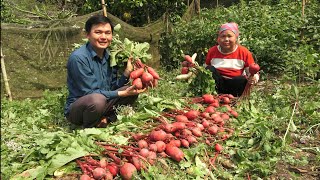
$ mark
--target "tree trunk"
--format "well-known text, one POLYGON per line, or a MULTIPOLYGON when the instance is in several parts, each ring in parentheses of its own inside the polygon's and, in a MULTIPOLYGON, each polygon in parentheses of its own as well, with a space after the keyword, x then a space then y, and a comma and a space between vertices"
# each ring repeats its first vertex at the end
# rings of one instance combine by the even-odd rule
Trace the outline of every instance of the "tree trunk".
POLYGON ((2 50, 2 46, 1 49, 1 68, 3 76, 3 78, 5 85, 6 92, 8 96, 10 102, 11 100, 12 102, 12 97, 8 81, 6 70, 5 68, 4 57, 2 50))

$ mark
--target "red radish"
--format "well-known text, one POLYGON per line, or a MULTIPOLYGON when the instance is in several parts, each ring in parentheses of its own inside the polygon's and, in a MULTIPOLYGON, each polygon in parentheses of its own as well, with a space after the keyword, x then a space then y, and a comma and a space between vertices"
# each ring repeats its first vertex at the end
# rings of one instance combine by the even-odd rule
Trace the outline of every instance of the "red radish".
POLYGON ((205 129, 203 125, 199 123, 197 123, 196 126, 202 131, 205 129))
POLYGON ((188 129, 183 129, 181 132, 182 135, 186 137, 187 136, 192 135, 192 132, 188 129))
POLYGON ((105 175, 104 180, 113 180, 113 175, 110 173, 112 172, 106 171, 106 177, 105 175))
POLYGON ((166 154, 172 158, 173 159, 179 162, 184 158, 184 154, 182 150, 181 151, 178 147, 171 145, 167 145, 165 150, 166 154))
POLYGON ((171 124, 165 124, 163 128, 167 133, 169 133, 173 132, 174 128, 175 127, 171 124))
POLYGON ((201 117, 206 118, 210 118, 210 114, 207 112, 202 112, 201 115, 201 117))
POLYGON ((222 147, 221 145, 217 143, 216 145, 215 143, 215 149, 217 152, 221 152, 223 148, 222 147))
POLYGON ((157 151, 157 145, 155 144, 150 144, 149 146, 149 150, 155 152, 157 151))
POLYGON ((157 157, 157 156, 156 152, 150 151, 149 152, 149 156, 147 158, 148 162, 152 165, 154 164, 157 157))
POLYGON ((179 137, 181 136, 181 132, 180 131, 176 131, 175 133, 174 131, 174 136, 179 137))
POLYGON ((178 147, 182 146, 181 145, 181 141, 179 140, 171 140, 168 144, 178 147))
POLYGON ((158 79, 153 79, 152 83, 151 81, 152 87, 157 87, 158 85, 158 79))
POLYGON ((237 118, 238 117, 238 113, 236 111, 232 110, 231 109, 230 113, 233 117, 237 118))
POLYGON ((166 144, 162 141, 158 141, 154 144, 157 146, 157 152, 159 152, 159 153, 164 151, 166 146, 166 144))
POLYGON ((137 141, 140 140, 146 136, 142 133, 138 133, 133 135, 132 134, 132 138, 137 141))
POLYGON ((154 79, 160 79, 160 77, 158 73, 151 67, 147 67, 147 71, 152 75, 154 79))
POLYGON ((138 171, 139 171, 145 167, 142 166, 144 166, 141 161, 140 161, 138 157, 132 157, 131 160, 132 164, 135 166, 138 171))
POLYGON ((255 74, 260 70, 260 66, 258 64, 254 63, 252 64, 250 64, 249 67, 249 71, 251 75, 255 74))
POLYGON ((120 170, 120 174, 123 179, 127 180, 132 179, 133 174, 137 171, 136 167, 133 164, 129 163, 125 163, 125 164, 121 166, 120 170))
POLYGON ((207 104, 210 104, 214 102, 215 100, 213 95, 209 94, 205 94, 201 97, 203 98, 203 102, 207 104))
POLYGON ((142 148, 139 153, 140 155, 144 157, 148 157, 149 153, 149 150, 145 148, 142 148))
POLYGON ((184 61, 180 64, 182 64, 182 67, 189 67, 189 62, 188 61, 184 61))
POLYGON ((210 146, 211 144, 209 140, 207 139, 206 138, 205 143, 210 146))
POLYGON ((149 136, 151 141, 162 141, 166 139, 167 135, 165 131, 161 130, 153 130, 150 134, 149 136))
POLYGON ((167 158, 168 156, 164 151, 160 153, 158 153, 159 156, 163 158, 167 158))
POLYGON ((194 143, 197 143, 198 142, 194 136, 191 135, 187 137, 187 141, 188 141, 190 145, 194 143))
POLYGON ((222 120, 221 116, 217 115, 219 116, 217 116, 214 118, 213 119, 216 123, 220 123, 223 122, 223 118, 222 120))
POLYGON ((175 118, 176 121, 181 122, 188 122, 188 118, 186 116, 182 115, 177 115, 175 118))
POLYGON ((211 114, 210 118, 213 119, 218 116, 220 115, 218 113, 220 112, 216 112, 216 113, 211 114))
POLYGON ((140 149, 145 148, 149 147, 148 146, 148 145, 147 141, 143 140, 139 140, 138 142, 138 146, 140 149))
POLYGON ((217 134, 219 129, 217 125, 212 125, 212 126, 208 128, 208 130, 209 134, 214 135, 216 135, 217 134))
POLYGON ((181 74, 188 74, 189 70, 189 68, 187 67, 182 67, 181 72, 181 74))
POLYGON ((187 112, 186 111, 185 115, 189 120, 193 120, 197 118, 200 114, 200 112, 195 110, 191 110, 187 112))
POLYGON ((193 64, 193 61, 191 56, 189 55, 185 55, 184 58, 186 61, 192 64, 193 64))
POLYGON ((211 103, 210 106, 217 107, 221 106, 219 104, 219 102, 213 102, 215 103, 211 103))
POLYGON ((144 69, 142 68, 138 68, 140 69, 135 70, 130 73, 130 77, 131 79, 135 79, 139 77, 144 73, 144 69))
POLYGON ((173 132, 185 129, 186 128, 186 124, 183 122, 174 122, 173 124, 172 122, 173 128, 173 132))
POLYGON ((82 175, 81 175, 79 180, 91 180, 91 177, 89 175, 85 174, 84 174, 82 175))
POLYGON ((224 120, 228 120, 230 118, 228 114, 224 113, 221 115, 221 118, 224 120))
POLYGON ((107 159, 105 158, 101 158, 99 164, 100 162, 100 167, 105 168, 106 168, 106 167, 108 163, 107 164, 107 159))
POLYGON ((226 104, 225 104, 221 106, 227 108, 227 111, 231 111, 232 109, 230 105, 226 104))
POLYGON ((136 89, 142 89, 143 87, 142 80, 139 78, 137 78, 132 81, 132 85, 134 85, 136 89))
POLYGON ((173 134, 169 133, 166 135, 166 140, 169 140, 174 138, 173 134))
POLYGON ((106 175, 106 170, 100 167, 96 168, 92 171, 92 173, 94 178, 99 180, 105 177, 106 175))
POLYGON ((181 140, 181 145, 184 147, 188 148, 189 146, 189 142, 185 139, 181 139, 180 142, 181 140))
POLYGON ((194 128, 190 131, 192 131, 193 135, 197 137, 201 137, 202 135, 201 130, 198 128, 194 128))
POLYGON ((234 96, 231 94, 227 94, 227 97, 230 99, 234 99, 234 96))
POLYGON ((209 121, 208 121, 204 119, 202 122, 202 124, 204 128, 208 128, 210 124, 209 121))
POLYGON ((113 176, 114 177, 119 173, 119 169, 117 165, 113 163, 109 163, 106 168, 106 169, 110 171, 110 172, 113 176))
POLYGON ((228 97, 222 97, 221 100, 222 103, 226 104, 230 104, 231 101, 230 100, 228 97))
POLYGON ((142 83, 146 84, 150 83, 153 79, 153 77, 150 73, 146 72, 144 72, 141 77, 142 83))
POLYGON ((205 110, 205 112, 212 113, 216 112, 215 111, 215 107, 211 106, 208 106, 205 110))

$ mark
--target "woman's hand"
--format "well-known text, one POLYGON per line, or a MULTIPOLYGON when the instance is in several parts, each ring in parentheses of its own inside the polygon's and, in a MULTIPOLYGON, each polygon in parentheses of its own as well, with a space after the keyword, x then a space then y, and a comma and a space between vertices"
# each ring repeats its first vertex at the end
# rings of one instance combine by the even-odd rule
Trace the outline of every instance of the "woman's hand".
POLYGON ((118 91, 118 95, 121 97, 123 97, 137 95, 146 91, 146 88, 142 89, 135 89, 135 88, 134 84, 133 86, 131 86, 126 89, 122 91, 118 91))
POLYGON ((248 80, 250 84, 257 84, 259 80, 259 75, 257 74, 252 75, 254 76, 250 76, 248 80))
POLYGON ((133 58, 131 55, 128 59, 126 68, 124 72, 124 75, 127 77, 129 77, 131 72, 133 71, 134 67, 132 63, 133 58))

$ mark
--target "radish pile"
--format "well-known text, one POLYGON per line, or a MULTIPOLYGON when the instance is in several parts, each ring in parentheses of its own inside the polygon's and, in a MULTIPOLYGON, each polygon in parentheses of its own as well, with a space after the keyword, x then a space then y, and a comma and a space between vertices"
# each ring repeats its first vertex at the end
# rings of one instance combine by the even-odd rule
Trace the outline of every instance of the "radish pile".
POLYGON ((138 59, 135 63, 135 70, 130 73, 130 77, 132 81, 132 85, 134 85, 136 89, 142 89, 150 87, 156 87, 160 78, 158 73, 151 67, 147 66, 144 64, 139 60, 138 59))
POLYGON ((191 98, 189 104, 195 104, 202 109, 193 109, 189 107, 180 110, 174 109, 163 113, 161 116, 153 118, 159 123, 146 134, 141 133, 131 134, 129 145, 124 145, 110 144, 102 142, 97 142, 104 150, 102 153, 102 158, 84 157, 78 159, 77 162, 83 173, 80 179, 112 179, 119 175, 124 179, 132 179, 135 174, 142 170, 147 170, 147 167, 156 163, 159 158, 170 158, 177 162, 184 160, 185 156, 183 149, 195 146, 199 143, 205 143, 210 147, 215 149, 214 157, 209 161, 213 165, 217 156, 223 151, 223 147, 219 143, 229 138, 233 133, 233 129, 225 127, 232 118, 237 118, 238 114, 230 105, 234 99, 233 95, 225 94, 217 96, 209 94, 205 94, 201 97, 191 98))

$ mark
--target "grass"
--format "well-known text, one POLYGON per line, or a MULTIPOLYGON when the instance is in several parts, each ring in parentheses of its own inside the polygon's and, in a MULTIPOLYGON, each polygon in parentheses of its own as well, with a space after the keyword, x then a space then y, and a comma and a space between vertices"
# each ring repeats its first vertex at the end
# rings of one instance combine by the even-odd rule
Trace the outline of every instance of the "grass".
MULTIPOLYGON (((319 82, 312 82, 307 85, 301 84, 291 84, 284 82, 272 85, 265 79, 253 92, 250 101, 242 102, 235 107, 239 114, 239 119, 233 119, 229 126, 234 128, 233 136, 223 142, 223 154, 218 159, 214 167, 208 162, 214 155, 214 150, 212 146, 201 143, 188 149, 184 149, 186 159, 178 164, 169 159, 163 159, 158 161, 155 166, 151 166, 148 171, 140 172, 137 178, 146 179, 193 179, 197 178, 220 179, 235 179, 281 177, 278 167, 278 161, 284 160, 287 165, 307 168, 311 174, 301 174, 285 170, 286 175, 293 177, 297 176, 312 179, 316 170, 311 168, 319 168, 320 151, 319 146, 319 121, 320 117, 319 82), (295 158, 297 152, 303 153, 305 157, 295 158), (305 143, 301 143, 302 136, 307 139, 305 143), (284 140, 285 134, 288 128, 288 133, 284 140), (264 88, 265 84, 272 87, 264 88), (299 138, 295 140, 294 134, 299 138), (294 108, 295 102, 298 105, 294 108)), ((131 109, 134 113, 128 116, 129 110, 125 107, 119 110, 119 121, 104 129, 80 130, 73 131, 63 116, 63 107, 66 96, 66 90, 52 92, 46 91, 42 99, 29 99, 10 102, 3 98, 1 105, 1 179, 10 179, 15 175, 32 168, 49 166, 49 162, 55 162, 51 157, 68 150, 70 146, 69 141, 76 147, 84 147, 83 151, 97 152, 96 148, 90 141, 95 140, 106 140, 120 143, 125 142, 128 132, 147 132, 152 129, 155 123, 149 114, 159 113, 172 107, 185 106, 183 97, 187 89, 187 83, 173 80, 178 71, 166 72, 160 69, 161 80, 158 87, 140 96, 137 106, 131 109)), ((58 171, 65 172, 64 176, 81 172, 73 160, 58 171)), ((39 179, 54 179, 53 172, 43 172, 39 179)))

